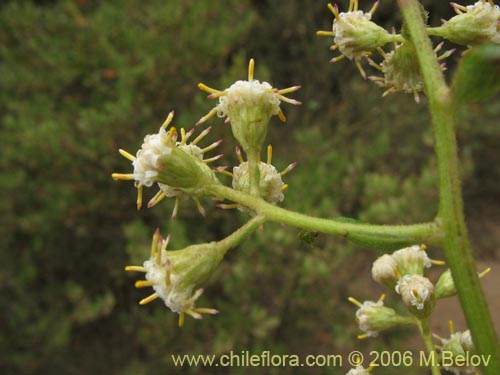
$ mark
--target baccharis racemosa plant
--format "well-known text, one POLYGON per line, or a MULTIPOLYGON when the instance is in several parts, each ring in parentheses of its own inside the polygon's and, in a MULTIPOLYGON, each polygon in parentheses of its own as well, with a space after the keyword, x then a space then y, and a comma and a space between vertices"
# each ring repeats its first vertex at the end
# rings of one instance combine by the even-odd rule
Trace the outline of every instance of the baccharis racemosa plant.
MULTIPOLYGON (((181 199, 192 198, 203 215, 200 198, 207 197, 217 201, 230 201, 217 205, 222 208, 237 208, 249 214, 246 223, 222 240, 193 245, 177 251, 167 250, 168 238, 163 240, 157 230, 154 235, 150 255, 141 265, 127 266, 126 271, 144 272, 144 279, 136 282, 138 288, 152 288, 154 293, 141 300, 142 305, 158 298, 179 317, 179 324, 183 325, 185 314, 200 319, 204 313, 215 314, 215 309, 196 306, 208 278, 214 273, 227 251, 239 244, 264 223, 271 221, 299 228, 311 233, 320 232, 339 235, 370 247, 397 250, 381 256, 373 263, 372 274, 374 280, 387 288, 389 298, 398 299, 407 310, 403 314, 385 305, 385 294, 378 300, 361 302, 351 296, 348 300, 357 306, 356 320, 362 333, 359 338, 375 337, 381 332, 403 325, 418 326, 428 353, 435 353, 429 321, 438 300, 459 294, 470 330, 441 340, 441 350, 454 350, 457 355, 473 349, 493 356, 490 369, 485 369, 486 375, 498 375, 500 371, 500 350, 472 258, 463 212, 454 116, 457 103, 443 76, 444 61, 454 50, 438 54, 444 44, 431 42, 429 35, 467 46, 486 43, 499 44, 499 8, 490 0, 482 0, 470 5, 452 4, 457 14, 440 27, 427 27, 427 14, 417 0, 397 0, 403 15, 401 33, 387 31, 372 19, 379 4, 378 0, 368 12, 360 11, 358 0, 350 0, 348 10, 342 13, 337 5, 327 4, 334 17, 331 30, 317 33, 334 39, 331 48, 341 53, 332 62, 346 58, 353 61, 362 76, 385 88, 384 95, 401 92, 412 94, 418 102, 423 91, 428 98, 434 132, 439 181, 439 205, 436 218, 429 222, 404 225, 386 225, 313 217, 279 207, 287 187, 282 177, 294 167, 294 162, 280 172, 272 163, 272 147, 268 147, 266 160, 261 155, 272 116, 285 120, 281 107, 283 102, 299 106, 300 101, 284 96, 298 90, 300 86, 278 89, 254 78, 254 61, 250 58, 247 80, 239 80, 223 90, 213 89, 202 83, 197 86, 219 102, 195 124, 200 126, 216 115, 230 124, 232 135, 237 143, 237 164, 232 167, 207 165, 222 156, 205 157, 205 153, 217 148, 219 141, 203 147, 199 145, 211 128, 203 130, 191 141, 194 131, 177 130, 169 126, 173 117, 172 112, 157 133, 146 136, 140 150, 134 155, 122 150, 121 154, 132 163, 133 172, 113 175, 117 180, 133 180, 138 192, 137 207, 142 205, 143 187, 158 186, 158 192, 148 203, 149 208, 167 197, 175 197, 174 219, 181 199), (441 273, 437 280, 425 273, 428 268, 445 262, 432 260, 427 253, 427 247, 417 243, 427 243, 431 249, 438 248, 443 250, 450 268, 441 273), (381 72, 382 76, 366 75, 362 62, 381 72), (231 177, 231 182, 217 179, 217 173, 231 177), (384 59, 379 63, 374 56, 375 51, 384 59)), ((348 375, 371 374, 374 366, 366 368, 359 362, 348 375)), ((440 374, 439 364, 433 362, 430 366, 433 375, 440 374)), ((465 369, 450 367, 450 371, 470 371, 465 369)), ((473 81, 467 75, 466 90, 473 81)))

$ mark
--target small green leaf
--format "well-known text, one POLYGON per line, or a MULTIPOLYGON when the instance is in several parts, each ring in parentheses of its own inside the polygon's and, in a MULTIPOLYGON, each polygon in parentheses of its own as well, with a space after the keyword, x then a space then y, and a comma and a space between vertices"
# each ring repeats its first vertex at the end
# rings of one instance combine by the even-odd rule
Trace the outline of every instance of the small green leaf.
POLYGON ((478 101, 495 95, 500 89, 500 45, 483 45, 469 50, 460 63, 454 76, 452 88, 457 103, 461 103, 478 101))

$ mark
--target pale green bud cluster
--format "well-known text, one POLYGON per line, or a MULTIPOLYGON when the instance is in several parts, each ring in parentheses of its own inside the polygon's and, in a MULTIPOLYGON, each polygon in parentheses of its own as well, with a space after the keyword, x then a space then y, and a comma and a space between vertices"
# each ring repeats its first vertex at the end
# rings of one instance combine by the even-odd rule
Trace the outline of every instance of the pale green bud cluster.
POLYGON ((500 35, 498 23, 500 18, 500 8, 489 1, 481 0, 474 4, 465 7, 457 4, 452 4, 458 14, 447 21, 441 26, 429 30, 432 35, 440 36, 456 44, 470 46, 487 43, 500 44, 500 35))
MULTIPOLYGON (((260 174, 259 185, 260 197, 270 203, 275 204, 284 200, 283 188, 285 184, 282 179, 281 175, 273 165, 262 162, 258 164, 260 174)), ((248 162, 244 162, 233 168, 233 176, 232 185, 234 189, 248 193, 250 193, 250 178, 248 162)))
POLYGON ((463 359, 473 356, 476 352, 469 329, 465 331, 452 333, 449 338, 440 338, 441 342, 441 347, 440 349, 441 353, 447 357, 446 363, 453 363, 452 367, 448 365, 444 366, 445 370, 452 372, 457 375, 462 374, 478 374, 477 369, 472 365, 463 359))
POLYGON ((179 315, 179 325, 183 325, 185 313, 197 319, 201 319, 203 313, 215 314, 219 311, 212 309, 195 307, 195 302, 203 292, 202 287, 217 268, 223 257, 225 250, 220 248, 216 242, 190 246, 181 250, 167 251, 167 246, 171 237, 162 240, 158 229, 153 236, 150 258, 145 261, 142 266, 126 266, 126 271, 145 272, 145 280, 140 280, 135 283, 137 288, 152 287, 154 293, 140 301, 141 306, 156 299, 161 299, 168 308, 179 315))

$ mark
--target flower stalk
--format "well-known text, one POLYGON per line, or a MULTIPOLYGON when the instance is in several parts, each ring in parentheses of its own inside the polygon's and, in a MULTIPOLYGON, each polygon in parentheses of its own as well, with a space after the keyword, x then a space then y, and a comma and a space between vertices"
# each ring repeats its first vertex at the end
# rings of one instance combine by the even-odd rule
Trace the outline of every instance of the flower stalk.
POLYGON ((500 373, 500 347, 491 318, 486 300, 480 284, 472 254, 463 212, 463 204, 459 174, 459 163, 455 131, 454 105, 451 91, 446 84, 427 33, 426 28, 421 16, 421 6, 417 0, 398 0, 409 35, 415 46, 417 57, 421 67, 426 93, 429 99, 429 106, 434 134, 439 176, 439 207, 437 219, 441 226, 444 234, 443 245, 448 264, 451 270, 464 313, 478 352, 485 355, 491 355, 489 366, 483 369, 486 375, 495 375, 500 373))

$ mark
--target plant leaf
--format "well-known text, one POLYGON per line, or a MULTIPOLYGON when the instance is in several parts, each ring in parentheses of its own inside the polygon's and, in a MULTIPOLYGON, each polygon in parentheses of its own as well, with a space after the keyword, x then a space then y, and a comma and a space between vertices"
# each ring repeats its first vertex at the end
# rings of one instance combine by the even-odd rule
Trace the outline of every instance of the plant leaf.
POLYGON ((454 76, 452 87, 455 99, 458 103, 475 102, 495 95, 500 89, 500 45, 483 45, 469 50, 460 63, 454 76))

